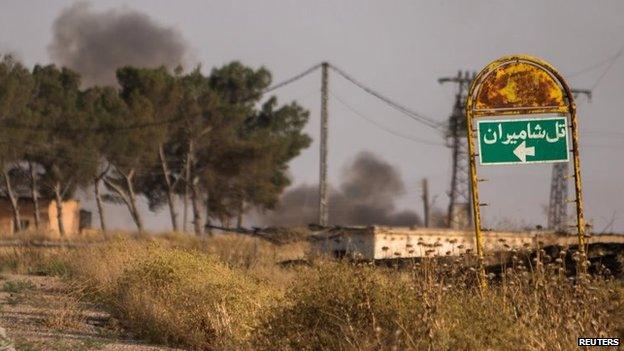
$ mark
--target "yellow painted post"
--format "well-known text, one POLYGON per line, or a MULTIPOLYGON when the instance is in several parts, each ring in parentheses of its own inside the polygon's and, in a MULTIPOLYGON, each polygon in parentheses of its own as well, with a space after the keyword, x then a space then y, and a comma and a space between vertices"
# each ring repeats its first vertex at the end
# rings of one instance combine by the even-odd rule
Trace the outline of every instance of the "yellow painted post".
POLYGON ((585 228, 584 209, 582 189, 580 165, 579 144, 578 125, 576 111, 576 107, 573 101, 571 100, 571 104, 570 108, 572 133, 573 158, 575 190, 576 197, 575 201, 576 203, 577 225, 578 242, 579 262, 577 266, 578 273, 581 274, 586 272, 586 267, 585 263, 586 259, 585 246, 585 228))
POLYGON ((572 145, 575 191, 575 197, 577 221, 578 250, 579 254, 579 261, 577 267, 577 274, 585 273, 587 268, 584 262, 587 260, 585 244, 585 230, 586 230, 584 214, 584 207, 582 187, 580 164, 579 140, 578 123, 576 105, 574 101, 574 95, 564 78, 560 75, 558 71, 548 65, 546 67, 559 81, 562 86, 567 98, 568 110, 571 122, 572 138, 572 145))
POLYGON ((488 287, 488 283, 486 279, 484 260, 484 240, 482 235, 480 209, 477 172, 476 167, 476 159, 473 128, 472 119, 472 99, 469 94, 466 108, 468 149, 469 155, 471 190, 474 230, 475 228, 475 242, 476 252, 479 264, 478 269, 478 275, 480 288, 483 293, 488 287))

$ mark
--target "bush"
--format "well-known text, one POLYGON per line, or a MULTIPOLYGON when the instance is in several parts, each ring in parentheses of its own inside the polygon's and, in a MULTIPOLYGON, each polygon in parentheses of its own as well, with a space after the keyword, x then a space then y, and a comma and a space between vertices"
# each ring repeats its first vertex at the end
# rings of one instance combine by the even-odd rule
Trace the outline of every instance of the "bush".
POLYGON ((49 275, 57 275, 61 276, 68 273, 68 268, 66 264, 70 253, 68 249, 62 248, 45 248, 21 247, 6 247, 0 248, 0 271, 5 271, 22 274, 49 275))
POLYGON ((483 349, 510 350, 576 349, 577 338, 581 336, 606 337, 622 337, 624 321, 624 288, 621 283, 598 277, 574 281, 562 276, 540 272, 510 271, 501 282, 492 281, 492 287, 482 295, 478 290, 465 284, 466 277, 456 277, 452 281, 440 271, 432 281, 426 272, 432 267, 415 268, 411 272, 390 270, 377 267, 325 263, 308 271, 286 295, 287 303, 272 311, 255 334, 254 343, 256 348, 267 350, 365 350, 378 349, 417 350, 479 350, 483 349))
POLYGON ((114 311, 133 331, 150 340, 173 345, 179 345, 195 349, 240 349, 246 342, 252 330, 256 327, 257 315, 265 309, 276 295, 268 286, 252 280, 241 273, 229 268, 212 257, 198 252, 188 252, 176 249, 153 247, 127 269, 120 277, 112 300, 114 311))
POLYGON ((258 329, 255 338, 255 346, 260 349, 299 350, 387 349, 394 347, 401 349, 417 347, 425 342, 420 336, 428 334, 428 321, 426 317, 430 312, 431 307, 422 291, 416 291, 406 277, 371 266, 353 266, 347 263, 321 263, 318 267, 309 269, 286 296, 287 304, 275 310, 266 318, 262 327, 258 329), (415 340, 410 335, 420 335, 415 340))
MULTIPOLYGON (((474 263, 471 257, 415 261, 399 270, 364 264, 318 260, 307 261, 311 266, 285 268, 275 263, 282 257, 299 255, 306 246, 277 246, 240 236, 216 236, 212 238, 197 238, 170 234, 157 237, 108 238, 105 243, 72 249, 6 248, 0 251, 0 261, 9 271, 61 273, 68 278, 77 298, 95 298, 132 332, 148 340, 195 350, 456 350, 514 350, 577 349, 576 337, 624 337, 624 285, 611 277, 587 276, 580 279, 565 276, 565 261, 555 260, 549 263, 516 260, 500 274, 490 274, 490 288, 482 295, 476 287, 474 263)), ((73 323, 75 312, 48 322, 53 325, 73 323)), ((20 290, 15 286, 6 286, 8 290, 20 290)))

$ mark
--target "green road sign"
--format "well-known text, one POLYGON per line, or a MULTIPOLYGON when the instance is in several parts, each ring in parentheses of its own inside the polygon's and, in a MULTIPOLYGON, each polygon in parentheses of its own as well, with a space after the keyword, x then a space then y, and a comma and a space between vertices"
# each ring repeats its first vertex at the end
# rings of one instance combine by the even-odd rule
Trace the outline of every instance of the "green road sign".
POLYGON ((569 161, 567 117, 559 117, 512 118, 497 120, 485 119, 477 121, 477 131, 479 146, 479 156, 481 165, 519 164, 565 162, 569 161))

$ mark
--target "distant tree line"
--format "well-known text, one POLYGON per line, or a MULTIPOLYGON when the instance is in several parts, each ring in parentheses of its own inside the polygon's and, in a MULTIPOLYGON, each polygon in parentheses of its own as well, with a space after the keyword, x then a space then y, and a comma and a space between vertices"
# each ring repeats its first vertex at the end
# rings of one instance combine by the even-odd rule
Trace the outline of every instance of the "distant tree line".
MULTIPOLYGON (((126 206, 139 232, 145 227, 137 205, 137 196, 145 196, 152 211, 167 206, 173 231, 181 230, 180 206, 189 206, 194 233, 203 234, 206 223, 216 219, 228 225, 234 220, 240 227, 243 214, 251 208, 263 210, 275 208, 282 191, 289 185, 288 162, 309 146, 311 139, 303 132, 309 113, 295 102, 280 106, 274 96, 261 103, 263 92, 271 84, 271 74, 264 68, 254 70, 236 61, 212 70, 207 77, 198 68, 188 73, 177 70, 124 67, 117 71, 117 86, 98 86, 81 89, 80 76, 69 69, 37 64, 31 71, 10 56, 4 56, 0 62, 0 167, 1 189, 11 205, 15 224, 20 229, 19 189, 27 190, 35 211, 35 227, 40 225, 39 202, 42 197, 56 199, 58 218, 62 217, 62 201, 72 197, 78 189, 93 192, 102 229, 106 230, 103 202, 108 201, 126 206)), ((66 231, 59 219, 61 234, 66 231)))

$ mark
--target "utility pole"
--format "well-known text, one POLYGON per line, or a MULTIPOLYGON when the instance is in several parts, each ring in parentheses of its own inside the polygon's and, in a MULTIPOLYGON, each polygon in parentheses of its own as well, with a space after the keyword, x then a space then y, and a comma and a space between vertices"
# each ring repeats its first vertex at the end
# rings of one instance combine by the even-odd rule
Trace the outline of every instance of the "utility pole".
POLYGON ((320 164, 319 187, 319 201, 318 222, 320 226, 328 226, 328 205, 327 172, 327 156, 328 150, 327 146, 328 140, 328 77, 328 68, 329 64, 323 61, 322 66, 321 99, 321 112, 320 135, 320 164))
POLYGON ((424 223, 424 227, 429 227, 430 223, 430 216, 429 199, 428 182, 427 178, 423 178, 422 181, 422 193, 423 209, 424 223))
MULTIPOLYGON (((568 193, 569 166, 567 162, 553 164, 551 179, 551 183, 547 222, 547 228, 558 232, 566 232, 568 229, 567 215, 568 193)), ((591 90, 583 89, 572 89, 575 98, 581 95, 586 95, 591 102, 592 93, 591 90)))
POLYGON ((447 140, 447 146, 452 148, 452 169, 450 189, 448 193, 449 197, 449 204, 447 214, 447 222, 449 227, 455 229, 463 229, 469 227, 472 222, 472 216, 470 194, 468 153, 465 108, 465 103, 470 85, 476 74, 472 73, 459 71, 456 77, 445 77, 438 80, 440 84, 447 83, 453 83, 457 84, 457 91, 453 111, 448 121, 447 140))

